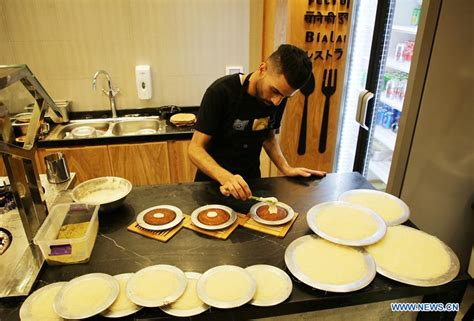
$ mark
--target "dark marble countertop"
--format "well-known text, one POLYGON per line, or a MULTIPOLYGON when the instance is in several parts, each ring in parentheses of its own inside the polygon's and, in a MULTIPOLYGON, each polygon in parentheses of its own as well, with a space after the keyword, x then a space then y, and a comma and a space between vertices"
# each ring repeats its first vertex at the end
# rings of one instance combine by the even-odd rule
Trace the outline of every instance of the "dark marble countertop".
MULTIPOLYGON (((280 177, 251 180, 249 184, 254 195, 263 196, 274 196, 288 204, 300 214, 294 225, 283 239, 239 227, 225 241, 207 237, 187 229, 182 229, 165 244, 127 231, 126 227, 132 223, 139 212, 149 207, 161 204, 177 205, 185 213, 190 213, 197 207, 208 204, 224 204, 239 212, 247 213, 254 201, 240 201, 222 196, 219 192, 217 184, 205 182, 182 184, 135 187, 125 201, 125 204, 114 212, 100 214, 100 229, 90 261, 85 264, 62 266, 44 266, 40 273, 34 289, 49 283, 68 280, 87 273, 100 272, 113 275, 128 272, 135 272, 140 269, 154 264, 172 264, 185 271, 203 272, 218 265, 229 264, 244 267, 256 264, 269 264, 286 270, 284 259, 285 249, 292 241, 304 235, 312 233, 306 222, 306 212, 313 206, 322 202, 336 200, 339 195, 347 190, 373 187, 359 173, 345 173, 343 174, 329 174, 324 179, 306 178, 290 178, 280 177)), ((446 285, 434 287, 414 287, 391 280, 377 274, 373 282, 363 289, 349 293, 331 293, 313 289, 294 280, 293 293, 288 300, 275 307, 255 307, 248 304, 238 308, 228 310, 212 309, 192 319, 201 320, 231 320, 266 317, 388 300, 398 298, 459 292, 467 283, 468 277, 466 273, 461 273, 455 280, 446 285)), ((0 320, 19 320, 18 314, 19 308, 24 298, 0 299, 0 320)), ((172 319, 159 309, 144 308, 129 319, 150 320, 172 319)), ((103 320, 96 316, 93 320, 103 320)))
MULTIPOLYGON (((163 115, 166 122, 166 128, 164 132, 154 134, 140 135, 104 136, 92 138, 76 139, 61 139, 51 140, 48 138, 39 140, 37 144, 38 148, 74 147, 120 144, 167 141, 172 140, 191 140, 194 130, 194 126, 188 126, 178 127, 172 124, 169 120, 170 114, 162 115, 160 109, 172 107, 170 106, 163 106, 157 107, 119 110, 117 121, 124 121, 123 117, 127 117, 131 115, 136 115, 126 120, 134 120, 134 117, 143 117, 163 115)), ((72 119, 77 120, 93 120, 110 119, 110 111, 97 111, 93 112, 81 112, 71 113, 72 119)), ((175 112, 193 113, 197 115, 199 108, 198 106, 173 106, 177 108, 175 112)), ((51 131, 57 125, 50 121, 51 131)))
POLYGON ((69 147, 92 146, 102 145, 125 144, 135 143, 156 142, 175 140, 191 140, 194 130, 194 128, 190 126, 184 127, 176 127, 168 122, 165 132, 161 133, 142 135, 133 135, 98 137, 94 138, 74 139, 50 140, 42 140, 38 141, 37 146, 39 148, 50 148, 69 147))

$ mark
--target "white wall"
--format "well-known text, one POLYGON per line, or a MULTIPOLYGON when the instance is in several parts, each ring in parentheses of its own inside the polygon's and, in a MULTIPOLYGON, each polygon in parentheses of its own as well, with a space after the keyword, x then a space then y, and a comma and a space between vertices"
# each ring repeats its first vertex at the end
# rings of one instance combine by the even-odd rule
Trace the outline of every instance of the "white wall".
POLYGON ((211 82, 225 74, 225 65, 243 65, 248 72, 249 56, 250 0, 25 0, 2 0, 0 4, 0 64, 25 63, 29 66, 54 99, 72 99, 74 111, 108 109, 108 99, 103 93, 92 91, 91 82, 96 69, 104 69, 111 74, 114 86, 120 87, 121 92, 117 97, 117 109, 171 104, 182 105, 199 105, 204 91, 211 82), (151 64, 154 96, 150 101, 139 101, 136 94, 134 68, 136 64, 151 64))

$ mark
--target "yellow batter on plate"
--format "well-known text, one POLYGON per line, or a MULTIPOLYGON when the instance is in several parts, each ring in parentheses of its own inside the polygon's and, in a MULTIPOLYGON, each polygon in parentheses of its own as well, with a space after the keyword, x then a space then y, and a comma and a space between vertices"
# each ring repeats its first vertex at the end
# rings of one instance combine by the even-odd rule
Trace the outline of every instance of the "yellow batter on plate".
POLYGON ((64 319, 57 315, 53 308, 54 300, 57 294, 61 289, 61 285, 56 287, 50 287, 49 289, 45 290, 31 303, 28 315, 32 317, 27 320, 34 321, 39 321, 43 320, 54 321, 60 321, 64 319))
POLYGON ((251 288, 252 285, 248 278, 240 272, 234 271, 221 271, 223 272, 218 272, 211 276, 210 275, 207 281, 206 280, 205 290, 208 296, 212 299, 218 301, 228 301, 226 302, 237 300, 245 297, 251 288))
POLYGON ((295 251, 295 262, 300 271, 317 282, 331 284, 340 285, 352 283, 364 277, 367 272, 367 267, 363 253, 351 247, 336 244, 321 238, 312 238, 297 247, 295 251))
POLYGON ((377 230, 378 226, 377 222, 373 216, 363 210, 343 205, 335 205, 323 207, 316 217, 316 224, 319 229, 330 236, 346 240, 352 240, 356 241, 365 239, 373 235, 377 230))
POLYGON ((365 248, 374 258, 377 265, 387 271, 402 277, 412 279, 430 279, 439 277, 446 273, 450 269, 451 261, 449 255, 440 241, 435 237, 410 227, 404 226, 396 226, 392 227, 388 227, 386 234, 380 241, 365 248))
POLYGON ((148 270, 135 275, 131 284, 130 289, 134 295, 139 297, 143 300, 151 300, 149 301, 161 300, 173 294, 177 291, 179 285, 179 281, 173 272, 162 270, 148 270))
POLYGON ((378 214, 387 222, 391 222, 396 220, 400 218, 405 213, 401 205, 387 195, 375 193, 361 193, 350 195, 345 199, 345 201, 367 207, 371 209, 378 214))
POLYGON ((252 300, 259 301, 271 301, 283 297, 287 296, 288 290, 288 284, 285 278, 282 277, 282 276, 267 270, 262 269, 258 270, 253 270, 249 271, 249 272, 255 280, 257 284, 256 292, 252 300))
POLYGON ((188 279, 187 287, 186 287, 185 291, 181 297, 176 301, 168 307, 172 309, 183 310, 189 310, 197 308, 202 307, 204 304, 198 296, 196 288, 197 283, 197 279, 188 279))
POLYGON ((111 306, 109 307, 107 312, 112 313, 118 313, 124 311, 131 311, 139 309, 139 307, 129 299, 126 293, 126 285, 128 281, 128 279, 123 278, 118 280, 120 286, 120 290, 119 294, 117 298, 111 306))
POLYGON ((69 315, 85 315, 97 313, 97 311, 109 298, 113 290, 110 285, 110 282, 101 278, 92 278, 88 279, 85 279, 78 281, 65 292, 64 292, 61 305, 67 309, 69 315))

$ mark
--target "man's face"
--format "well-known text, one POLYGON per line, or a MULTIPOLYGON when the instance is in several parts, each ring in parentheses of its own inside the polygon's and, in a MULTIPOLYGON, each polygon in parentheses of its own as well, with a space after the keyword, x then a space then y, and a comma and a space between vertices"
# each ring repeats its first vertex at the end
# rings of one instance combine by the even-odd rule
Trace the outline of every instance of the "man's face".
POLYGON ((267 63, 262 63, 259 68, 259 77, 256 82, 256 97, 265 104, 269 106, 278 106, 282 101, 286 97, 290 97, 297 91, 290 86, 289 86, 283 74, 280 74, 274 71, 273 68, 269 67, 267 63))

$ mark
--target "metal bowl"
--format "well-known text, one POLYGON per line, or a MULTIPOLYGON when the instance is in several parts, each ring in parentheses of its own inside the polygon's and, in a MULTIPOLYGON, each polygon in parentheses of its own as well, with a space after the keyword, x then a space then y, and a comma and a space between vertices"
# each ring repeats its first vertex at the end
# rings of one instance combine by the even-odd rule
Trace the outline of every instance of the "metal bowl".
POLYGON ((130 192, 132 188, 131 182, 123 178, 107 176, 108 177, 100 177, 83 182, 75 187, 72 191, 72 197, 75 202, 97 205, 100 205, 100 211, 105 212, 112 211, 121 206, 127 196, 130 192))

